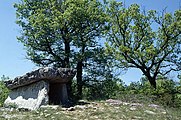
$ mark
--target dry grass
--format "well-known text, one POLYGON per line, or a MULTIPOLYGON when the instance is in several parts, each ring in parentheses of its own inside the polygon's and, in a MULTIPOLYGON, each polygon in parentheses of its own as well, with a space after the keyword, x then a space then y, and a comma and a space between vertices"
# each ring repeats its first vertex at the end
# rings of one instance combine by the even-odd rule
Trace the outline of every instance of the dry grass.
POLYGON ((181 110, 179 109, 164 108, 161 106, 150 105, 144 104, 133 103, 129 103, 118 101, 114 102, 113 99, 110 103, 110 101, 107 101, 89 102, 89 104, 82 105, 78 105, 70 108, 63 108, 59 107, 55 109, 51 108, 42 108, 36 111, 25 111, 9 110, 5 110, 1 109, 0 114, 0 120, 8 119, 11 120, 181 120, 181 110))

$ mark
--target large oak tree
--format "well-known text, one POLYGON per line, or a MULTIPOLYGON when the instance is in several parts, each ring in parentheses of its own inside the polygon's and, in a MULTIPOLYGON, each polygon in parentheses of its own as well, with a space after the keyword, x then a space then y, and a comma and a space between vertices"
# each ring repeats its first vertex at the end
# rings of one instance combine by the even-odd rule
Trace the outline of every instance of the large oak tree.
POLYGON ((22 29, 21 36, 18 38, 21 43, 23 43, 27 51, 27 58, 31 60, 38 65, 43 66, 68 67, 77 68, 77 82, 78 94, 81 98, 82 94, 82 79, 83 67, 86 62, 87 58, 91 56, 89 53, 94 50, 98 47, 98 43, 100 39, 95 39, 101 35, 102 29, 105 23, 106 17, 100 2, 96 0, 23 0, 19 3, 15 4, 16 11, 17 15, 17 22, 22 29))
POLYGON ((106 44, 107 49, 107 53, 112 56, 117 61, 115 62, 119 67, 134 68, 140 69, 150 82, 152 86, 156 88, 156 79, 159 74, 165 75, 172 71, 181 71, 181 10, 176 10, 174 14, 164 12, 160 13, 153 10, 146 12, 145 10, 141 11, 139 5, 134 4, 127 8, 120 2, 117 2, 113 0, 107 4, 108 6, 107 12, 109 16, 109 25, 110 29, 107 36, 108 40, 106 44))

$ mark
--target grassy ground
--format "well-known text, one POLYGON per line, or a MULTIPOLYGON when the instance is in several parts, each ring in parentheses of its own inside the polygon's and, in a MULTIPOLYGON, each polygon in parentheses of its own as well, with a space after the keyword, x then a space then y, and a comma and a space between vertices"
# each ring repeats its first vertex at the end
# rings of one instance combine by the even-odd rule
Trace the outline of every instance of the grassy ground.
POLYGON ((39 110, 33 111, 23 111, 25 110, 17 111, 17 110, 1 108, 0 111, 0 120, 8 119, 11 120, 181 120, 181 109, 166 108, 154 104, 150 104, 136 103, 123 102, 119 100, 114 100, 110 99, 106 101, 91 102, 87 102, 87 104, 81 105, 77 105, 73 107, 67 108, 58 107, 54 108, 51 107, 41 108, 39 110))

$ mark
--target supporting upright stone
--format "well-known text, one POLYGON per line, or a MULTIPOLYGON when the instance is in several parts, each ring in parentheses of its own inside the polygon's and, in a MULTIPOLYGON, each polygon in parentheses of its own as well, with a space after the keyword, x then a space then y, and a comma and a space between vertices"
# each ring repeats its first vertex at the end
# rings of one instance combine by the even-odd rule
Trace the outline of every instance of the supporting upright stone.
POLYGON ((5 101, 5 106, 9 106, 21 108, 24 108, 32 110, 39 108, 39 106, 44 105, 46 105, 48 102, 48 96, 49 84, 47 84, 47 83, 43 81, 39 81, 39 82, 32 84, 28 86, 21 87, 16 89, 13 89, 6 100, 5 101))
POLYGON ((61 96, 61 103, 63 104, 67 104, 68 100, 68 97, 66 84, 61 84, 61 88, 60 92, 61 96))

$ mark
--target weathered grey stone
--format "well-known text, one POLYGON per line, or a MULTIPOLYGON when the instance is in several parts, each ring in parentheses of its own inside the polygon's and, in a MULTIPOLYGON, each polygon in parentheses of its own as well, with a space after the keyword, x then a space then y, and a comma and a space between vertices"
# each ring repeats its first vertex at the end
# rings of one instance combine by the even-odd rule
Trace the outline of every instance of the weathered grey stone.
POLYGON ((155 108, 159 108, 161 106, 154 104, 150 104, 147 106, 155 108))
POLYGON ((143 111, 148 114, 155 115, 156 113, 152 111, 148 110, 143 111))
POLYGON ((6 86, 10 89, 13 89, 30 84, 35 83, 33 82, 37 82, 41 80, 46 80, 50 82, 59 83, 65 83, 72 79, 75 75, 76 71, 74 69, 66 68, 60 68, 56 69, 58 68, 44 67, 46 68, 41 68, 31 72, 25 74, 25 75, 18 77, 17 77, 13 80, 5 81, 6 86))
POLYGON ((38 108, 42 105, 44 105, 48 104, 48 98, 49 100, 48 96, 49 84, 43 81, 39 81, 39 82, 32 84, 28 86, 22 87, 15 89, 11 92, 6 100, 5 99, 4 106, 11 106, 9 107, 13 106, 19 108, 26 108, 32 110, 34 110, 38 108))
POLYGON ((38 108, 42 105, 54 104, 55 105, 66 104, 68 101, 68 97, 67 92, 66 83, 74 77, 76 72, 75 70, 66 68, 59 68, 59 69, 47 67, 45 68, 41 68, 37 70, 25 74, 24 76, 18 77, 11 81, 6 81, 5 83, 8 88, 12 90, 8 97, 5 101, 4 106, 13 106, 19 108, 23 108, 27 109, 34 110, 38 108))

